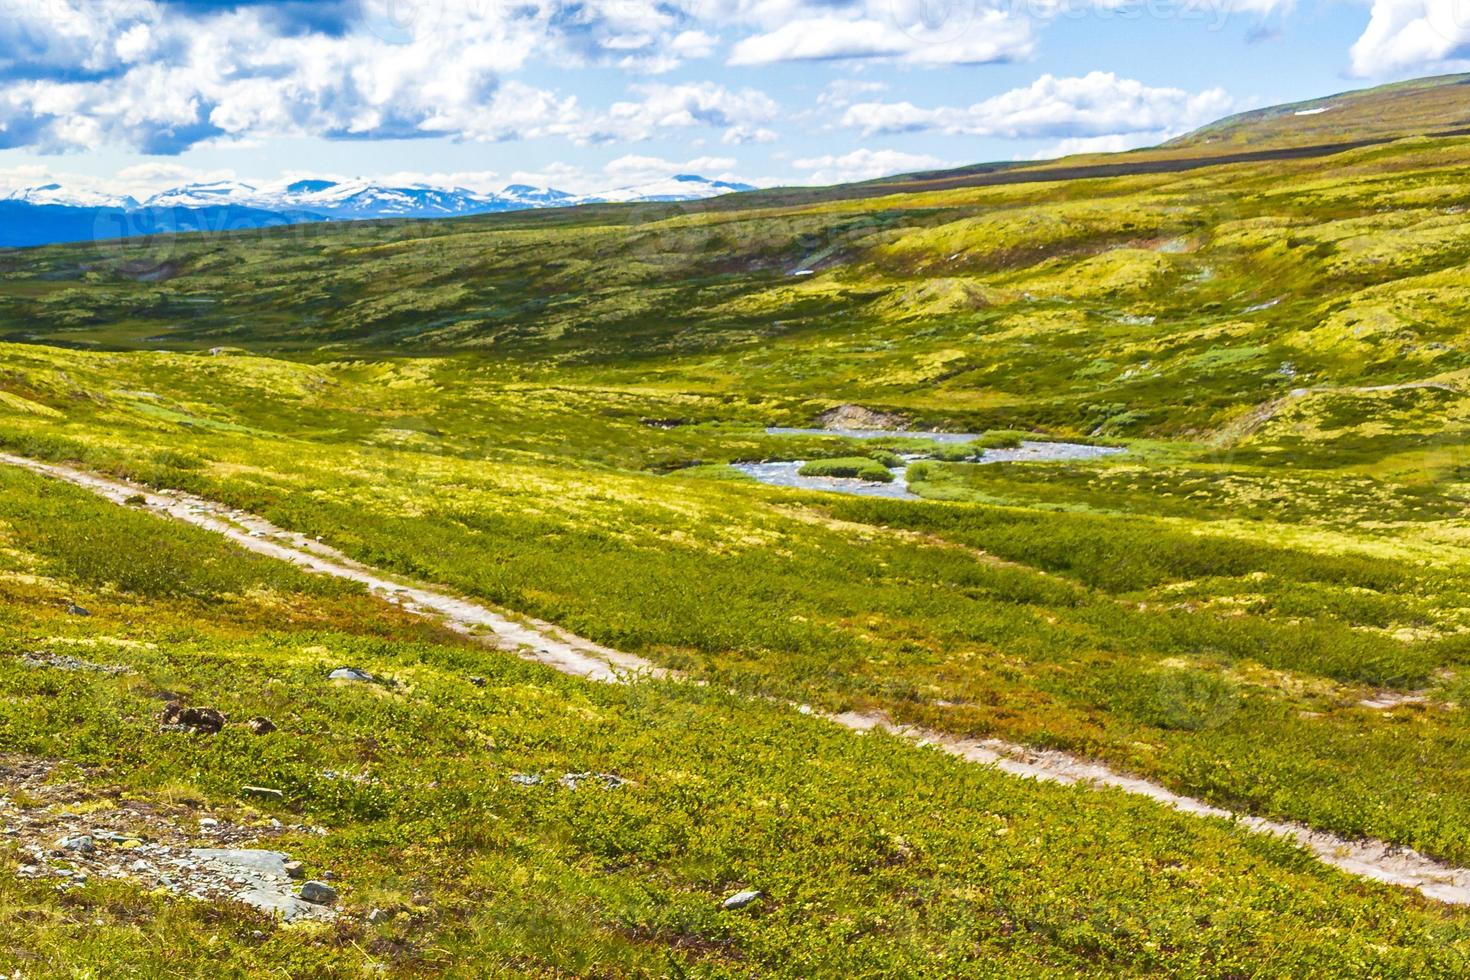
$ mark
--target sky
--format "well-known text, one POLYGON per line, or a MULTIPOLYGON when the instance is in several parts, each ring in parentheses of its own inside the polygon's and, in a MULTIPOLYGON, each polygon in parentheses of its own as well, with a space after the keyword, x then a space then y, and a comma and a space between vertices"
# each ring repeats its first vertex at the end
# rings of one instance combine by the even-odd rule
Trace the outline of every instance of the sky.
POLYGON ((225 178, 264 181, 310 176, 357 177, 488 190, 523 182, 586 193, 686 172, 762 185, 841 182, 915 170, 1153 144, 1238 110, 1317 97, 1390 80, 1470 69, 1470 0, 0 0, 0 192, 48 182, 140 196, 187 182, 225 178))

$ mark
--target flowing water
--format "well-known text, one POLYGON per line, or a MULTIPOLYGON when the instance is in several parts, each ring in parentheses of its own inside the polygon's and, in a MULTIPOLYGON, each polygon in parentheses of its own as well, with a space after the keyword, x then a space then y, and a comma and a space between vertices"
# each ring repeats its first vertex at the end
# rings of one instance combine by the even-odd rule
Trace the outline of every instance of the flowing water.
MULTIPOLYGON (((802 476, 798 473, 807 460, 776 461, 732 464, 735 468, 764 484, 861 496, 916 500, 921 498, 909 489, 905 475, 908 462, 930 458, 921 454, 904 454, 904 465, 891 468, 893 482, 880 482, 846 478, 802 476)), ((977 450, 976 463, 1073 461, 1099 458, 1125 452, 1123 448, 1060 442, 1025 441, 1018 447, 977 450)), ((947 444, 963 444, 979 438, 979 434, 897 430, 815 429, 771 427, 765 431, 773 435, 820 435, 863 439, 884 438, 912 438, 947 444)))

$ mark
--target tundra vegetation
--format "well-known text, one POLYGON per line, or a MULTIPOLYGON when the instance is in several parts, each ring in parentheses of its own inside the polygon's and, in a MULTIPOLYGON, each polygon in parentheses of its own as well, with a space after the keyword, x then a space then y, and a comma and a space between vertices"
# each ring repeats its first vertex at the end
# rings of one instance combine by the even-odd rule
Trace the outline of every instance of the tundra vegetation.
POLYGON ((892 482, 893 475, 884 461, 864 456, 849 456, 814 460, 804 463, 798 472, 800 476, 833 477, 863 480, 871 482, 892 482))
POLYGON ((188 973, 206 960, 235 971, 353 976, 376 965, 402 974, 1038 975, 1084 971, 1192 975, 1465 975, 1470 913, 1330 869, 1289 845, 1112 792, 1032 784, 883 735, 856 737, 783 704, 881 712, 941 731, 1066 750, 1234 810, 1387 841, 1470 866, 1470 528, 1469 139, 1421 134, 1324 156, 1120 176, 687 209, 658 205, 406 224, 321 226, 0 253, 0 450, 193 492, 258 514, 366 561, 643 656, 693 680, 596 686, 496 653, 345 586, 242 551, 217 538, 19 471, 0 476, 0 776, 44 759, 51 791, 10 792, 0 819, 75 819, 125 809, 207 840, 204 814, 337 876, 339 920, 280 929, 246 908, 181 900, 126 877, 66 886, 24 873, 25 853, 0 849, 0 955, 25 974, 188 973), (863 498, 757 485, 729 463, 800 458, 830 474, 866 476, 900 453, 928 455, 906 474, 918 501, 863 498), (903 419, 903 429, 985 433, 976 444, 778 433, 846 403, 903 419), (977 463, 975 454, 1024 439, 1106 442, 1127 453, 1079 461, 977 463), (258 736, 233 723, 214 736, 159 729, 164 702, 179 699, 276 726, 258 736), (328 672, 350 664, 382 683, 328 682, 328 672), (721 903, 743 889, 762 897, 736 910, 721 903))

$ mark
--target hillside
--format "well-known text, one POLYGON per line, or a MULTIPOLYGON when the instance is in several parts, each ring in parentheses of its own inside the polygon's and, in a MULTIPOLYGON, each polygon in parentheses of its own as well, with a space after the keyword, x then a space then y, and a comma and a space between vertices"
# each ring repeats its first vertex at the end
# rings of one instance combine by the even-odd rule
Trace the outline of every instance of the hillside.
MULTIPOLYGON (((0 933, 26 975, 165 974, 206 957, 228 973, 604 976, 1461 975, 1470 952, 1470 772, 1465 767, 1470 621, 1470 230, 1470 136, 1450 134, 1463 85, 1436 80, 1332 101, 1334 149, 1299 152, 1294 107, 1242 117, 1155 151, 1050 166, 932 175, 882 185, 425 220, 298 226, 0 252, 0 776, 11 843, 0 851, 0 933), (288 926, 195 848, 278 851, 336 896, 288 926), (1355 123, 1406 94, 1429 100, 1402 132, 1355 123)), ((266 897, 285 903, 300 885, 265 878, 266 897)))
POLYGON ((1287 105, 1270 107, 1229 117, 1166 144, 1169 149, 1207 147, 1216 152, 1229 148, 1257 150, 1269 147, 1287 147, 1439 135, 1470 130, 1470 75, 1450 75, 1404 82, 1365 90, 1351 91, 1287 105))

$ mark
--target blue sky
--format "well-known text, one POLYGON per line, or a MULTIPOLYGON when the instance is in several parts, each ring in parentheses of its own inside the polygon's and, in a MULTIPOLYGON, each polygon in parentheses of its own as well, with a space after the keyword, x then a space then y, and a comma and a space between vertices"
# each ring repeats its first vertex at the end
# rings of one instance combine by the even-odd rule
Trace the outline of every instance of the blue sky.
POLYGON ((232 177, 261 181, 311 174, 415 180, 493 189, 516 180, 588 192, 687 171, 766 184, 848 180, 928 167, 1150 144, 1240 109, 1319 96, 1380 81, 1464 69, 1470 53, 1470 4, 1447 0, 582 0, 0 0, 0 191, 51 180, 136 194, 197 179, 232 177))

